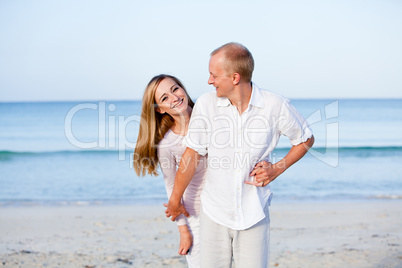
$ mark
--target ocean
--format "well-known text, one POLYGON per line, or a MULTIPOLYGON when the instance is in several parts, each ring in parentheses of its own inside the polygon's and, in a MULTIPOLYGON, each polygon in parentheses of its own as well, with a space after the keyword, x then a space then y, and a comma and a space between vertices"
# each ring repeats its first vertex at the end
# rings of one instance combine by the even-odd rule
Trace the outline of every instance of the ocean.
MULTIPOLYGON (((137 177, 132 166, 132 156, 138 132, 141 105, 140 101, 84 101, 80 102, 46 102, 0 103, 0 206, 38 205, 106 204, 129 204, 162 203, 167 201, 162 176, 137 177)), ((322 100, 306 99, 304 100, 291 100, 293 104, 309 122, 316 140, 315 145, 306 156, 270 184, 274 194, 273 202, 319 202, 334 201, 402 199, 402 121, 402 99, 328 99, 322 100)), ((284 136, 272 154, 272 160, 277 161, 286 154, 291 146, 284 136)))

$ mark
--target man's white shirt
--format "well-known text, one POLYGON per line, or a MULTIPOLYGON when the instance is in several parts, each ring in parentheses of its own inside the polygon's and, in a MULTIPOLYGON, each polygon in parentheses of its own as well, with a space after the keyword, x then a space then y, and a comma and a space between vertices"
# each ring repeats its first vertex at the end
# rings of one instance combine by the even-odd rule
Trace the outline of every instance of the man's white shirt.
POLYGON ((249 175, 257 163, 263 160, 270 161, 270 155, 279 141, 280 136, 284 135, 288 137, 292 145, 297 145, 306 141, 312 137, 312 133, 306 121, 287 99, 268 91, 260 89, 252 82, 252 93, 247 109, 240 115, 236 107, 226 98, 218 98, 215 92, 209 92, 201 96, 194 106, 186 138, 184 144, 202 155, 208 154, 208 165, 206 179, 201 196, 202 209, 209 218, 217 223, 235 230, 244 230, 254 225, 265 217, 264 209, 269 203, 272 195, 270 186, 261 187, 245 184, 245 180, 254 180, 249 175))

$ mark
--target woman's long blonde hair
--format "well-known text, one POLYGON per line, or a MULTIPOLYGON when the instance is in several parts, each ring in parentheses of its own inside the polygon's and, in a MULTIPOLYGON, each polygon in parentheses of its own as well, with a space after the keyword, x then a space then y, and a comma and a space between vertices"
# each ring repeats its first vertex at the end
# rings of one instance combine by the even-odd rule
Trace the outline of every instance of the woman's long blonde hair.
POLYGON ((161 114, 156 111, 157 105, 155 101, 155 92, 161 81, 167 78, 174 80, 185 92, 188 98, 188 106, 193 107, 194 103, 189 96, 185 88, 179 79, 170 75, 161 74, 156 76, 151 79, 146 88, 143 96, 141 117, 140 122, 139 132, 133 158, 133 163, 135 171, 138 176, 143 176, 147 173, 151 175, 158 175, 157 170, 158 164, 159 162, 157 154, 157 146, 174 123, 174 119, 167 113, 161 114))

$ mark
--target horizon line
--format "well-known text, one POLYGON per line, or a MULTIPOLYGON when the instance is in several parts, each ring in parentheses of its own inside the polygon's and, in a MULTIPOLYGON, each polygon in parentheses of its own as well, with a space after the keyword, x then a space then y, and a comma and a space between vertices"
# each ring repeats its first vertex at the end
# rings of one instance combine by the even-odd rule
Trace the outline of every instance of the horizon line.
MULTIPOLYGON (((142 101, 142 99, 76 99, 76 100, 73 99, 69 100, 0 100, 0 103, 58 103, 79 102, 135 102, 142 101)), ((315 101, 324 100, 402 100, 402 97, 332 97, 325 97, 327 98, 320 97, 306 98, 302 97, 298 98, 286 98, 292 101, 295 100, 317 100, 315 101)), ((194 98, 195 101, 199 98, 194 98)))

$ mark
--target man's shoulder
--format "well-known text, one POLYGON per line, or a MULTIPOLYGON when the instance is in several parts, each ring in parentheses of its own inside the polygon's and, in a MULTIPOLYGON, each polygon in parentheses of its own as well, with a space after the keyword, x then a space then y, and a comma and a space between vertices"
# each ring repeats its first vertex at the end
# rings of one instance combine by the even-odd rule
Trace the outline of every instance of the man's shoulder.
POLYGON ((261 94, 265 102, 273 103, 271 102, 278 103, 282 103, 285 101, 287 101, 287 98, 275 92, 268 90, 260 88, 259 89, 261 94))
POLYGON ((211 107, 212 104, 216 104, 218 98, 215 91, 211 91, 203 94, 198 98, 196 100, 195 105, 197 108, 198 109, 204 109, 201 107, 211 107))
POLYGON ((209 91, 211 92, 207 92, 203 94, 198 98, 197 97, 196 102, 207 102, 217 99, 216 92, 214 91, 209 91))
POLYGON ((260 91, 260 92, 262 95, 274 98, 284 98, 283 96, 273 91, 265 89, 266 88, 257 87, 260 91))

